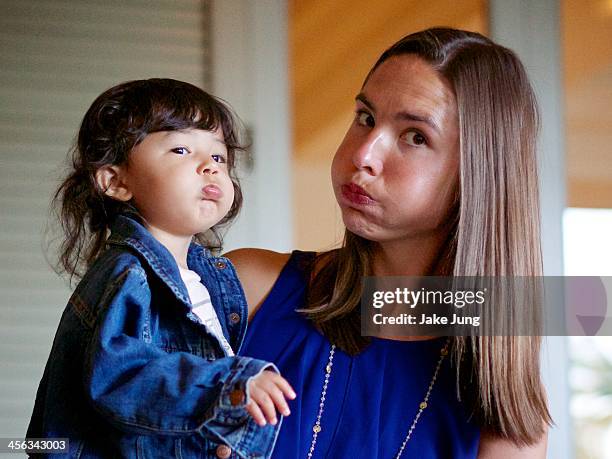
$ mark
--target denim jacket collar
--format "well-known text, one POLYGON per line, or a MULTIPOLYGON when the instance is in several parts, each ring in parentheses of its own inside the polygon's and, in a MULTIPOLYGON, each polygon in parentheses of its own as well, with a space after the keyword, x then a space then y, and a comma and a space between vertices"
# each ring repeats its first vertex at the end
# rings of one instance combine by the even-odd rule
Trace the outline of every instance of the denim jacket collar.
MULTIPOLYGON (((111 226, 111 233, 106 244, 128 246, 140 254, 153 271, 190 310, 192 306, 187 290, 181 277, 176 261, 168 249, 156 239, 150 233, 134 216, 124 214, 116 217, 111 226)), ((212 257, 210 251, 198 244, 191 242, 188 251, 188 266, 192 269, 189 262, 195 258, 201 257, 208 258, 212 257)))

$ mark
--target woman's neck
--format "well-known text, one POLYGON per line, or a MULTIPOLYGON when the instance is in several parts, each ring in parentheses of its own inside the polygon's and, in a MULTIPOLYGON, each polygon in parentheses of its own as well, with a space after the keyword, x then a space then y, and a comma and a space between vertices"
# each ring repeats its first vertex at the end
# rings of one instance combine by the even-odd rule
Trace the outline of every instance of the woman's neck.
MULTIPOLYGON (((438 259, 442 246, 446 241, 446 237, 439 236, 417 239, 378 243, 374 249, 372 270, 375 276, 422 276, 429 275, 438 263, 438 259)), ((395 335, 389 336, 381 333, 378 338, 395 341, 417 341, 434 339, 438 336, 399 336, 395 335)))
POLYGON ((434 274, 432 271, 438 263, 438 258, 440 254, 442 246, 446 239, 443 235, 428 235, 427 237, 406 239, 397 241, 383 242, 377 243, 374 249, 372 270, 375 276, 422 276, 434 274))

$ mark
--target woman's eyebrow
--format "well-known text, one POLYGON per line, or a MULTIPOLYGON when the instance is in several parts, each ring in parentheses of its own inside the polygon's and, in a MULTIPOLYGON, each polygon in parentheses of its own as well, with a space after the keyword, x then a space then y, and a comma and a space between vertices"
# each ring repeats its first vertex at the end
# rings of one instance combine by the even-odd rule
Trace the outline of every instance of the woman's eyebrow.
POLYGON ((365 105, 371 110, 375 112, 376 112, 376 110, 372 103, 369 101, 363 92, 360 92, 355 98, 356 101, 360 101, 361 102, 365 105))
MULTIPOLYGON (((427 124, 435 130, 439 134, 441 134, 441 130, 437 123, 429 116, 421 115, 406 111, 401 111, 395 114, 395 119, 402 120, 408 120, 412 121, 423 122, 427 124)), ((367 107, 375 113, 377 112, 372 102, 368 100, 364 93, 359 93, 355 98, 356 101, 360 101, 367 107)))

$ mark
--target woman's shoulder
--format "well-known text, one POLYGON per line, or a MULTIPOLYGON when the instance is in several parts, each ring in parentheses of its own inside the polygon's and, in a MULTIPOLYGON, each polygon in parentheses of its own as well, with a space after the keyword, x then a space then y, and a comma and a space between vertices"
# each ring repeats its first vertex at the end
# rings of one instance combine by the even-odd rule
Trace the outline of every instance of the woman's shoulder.
POLYGON ((244 291, 249 307, 249 319, 253 315, 269 293, 291 255, 290 253, 281 253, 269 250, 250 248, 244 248, 231 251, 223 255, 232 262, 236 270, 244 291))
POLYGON ((264 249, 252 248, 240 248, 223 254, 232 262, 243 282, 260 277, 272 277, 275 279, 289 259, 291 255, 290 253, 282 253, 264 249))

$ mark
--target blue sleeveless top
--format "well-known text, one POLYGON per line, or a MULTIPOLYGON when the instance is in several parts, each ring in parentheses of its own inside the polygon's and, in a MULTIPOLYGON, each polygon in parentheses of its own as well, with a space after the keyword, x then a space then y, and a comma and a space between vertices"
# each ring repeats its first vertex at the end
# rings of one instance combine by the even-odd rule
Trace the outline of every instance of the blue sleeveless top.
MULTIPOLYGON (((371 344, 354 358, 336 348, 318 437, 313 458, 344 459, 391 459, 395 457, 408 432, 433 375, 445 338, 408 342, 373 338, 371 344)), ((297 393, 297 399, 288 402, 292 414, 284 419, 272 458, 280 459, 306 458, 312 441, 313 430, 319 406, 331 344, 305 317, 294 311, 304 306, 309 265, 315 253, 294 251, 268 296, 249 325, 241 353, 256 358, 274 362, 297 393)), ((480 429, 470 418, 466 407, 457 400, 455 370, 451 368, 448 356, 443 362, 426 408, 422 414, 403 453, 402 458, 436 459, 459 458, 473 458, 477 457, 480 429)))

